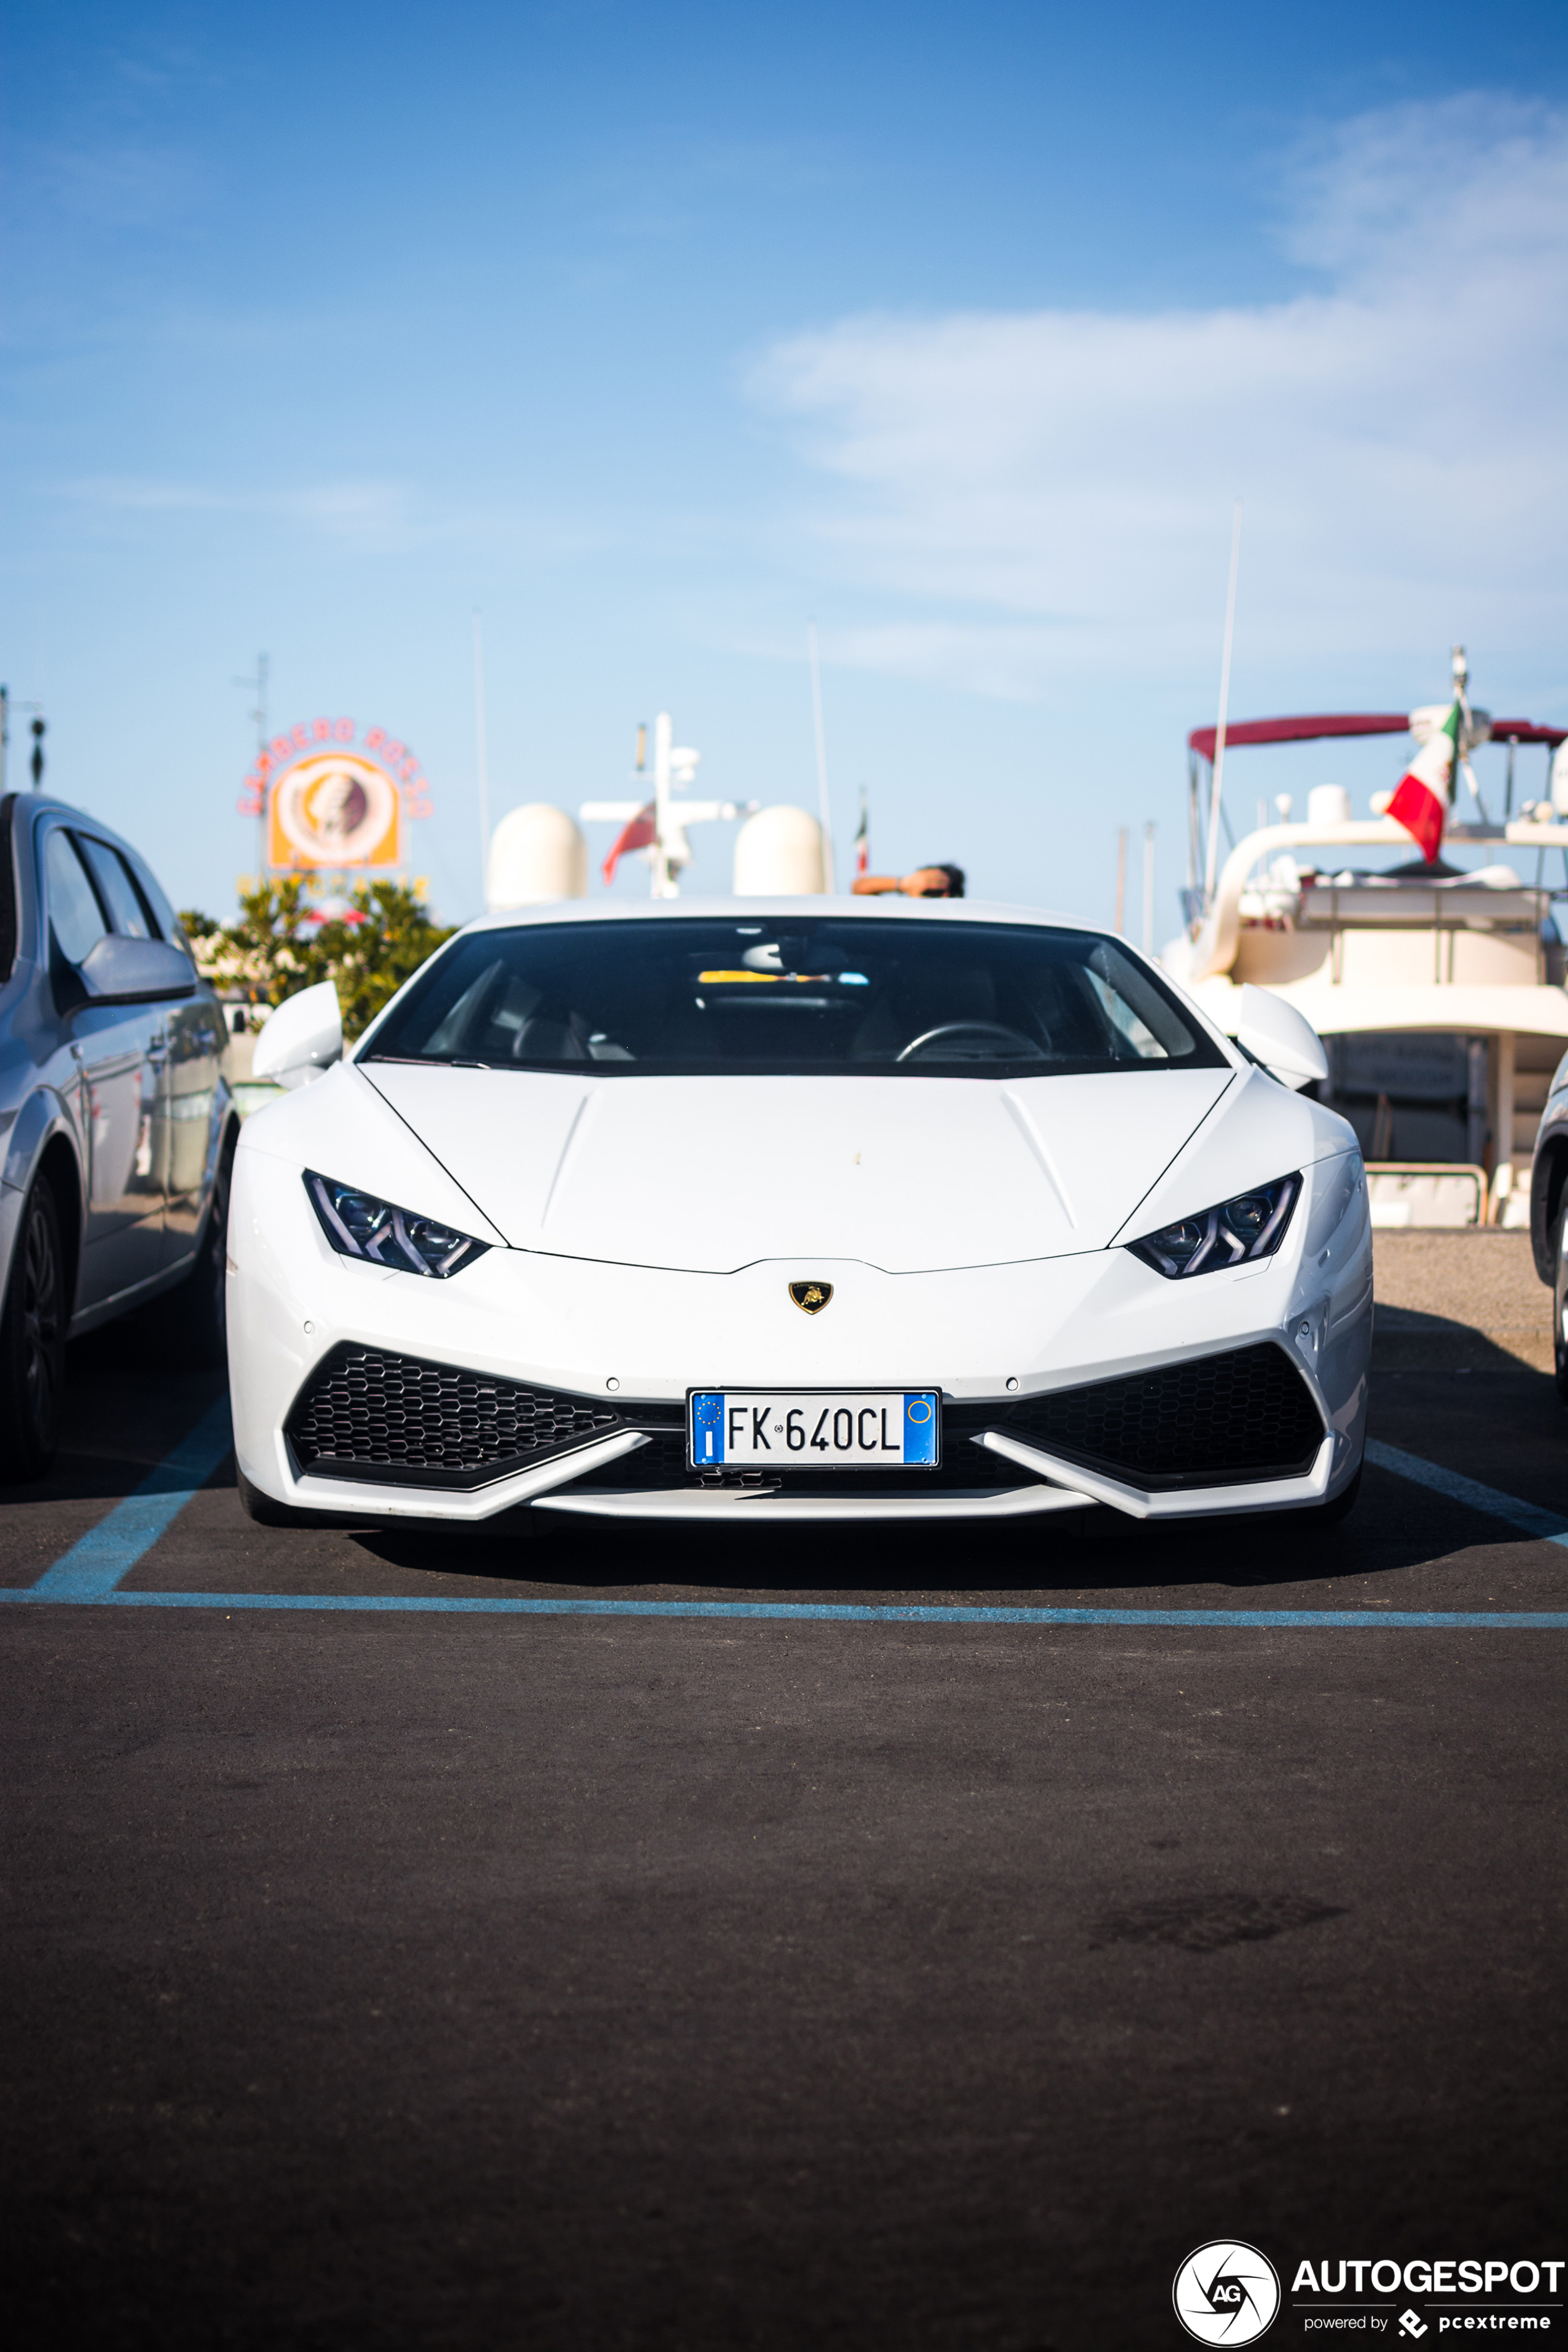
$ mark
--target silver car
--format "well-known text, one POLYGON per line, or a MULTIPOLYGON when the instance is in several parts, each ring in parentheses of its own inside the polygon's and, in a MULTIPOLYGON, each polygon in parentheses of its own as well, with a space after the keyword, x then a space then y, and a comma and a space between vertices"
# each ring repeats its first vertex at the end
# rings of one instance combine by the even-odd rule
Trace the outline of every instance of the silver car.
POLYGON ((1568 1058, 1566 1055, 1554 1074, 1535 1145, 1531 1188, 1531 1227, 1535 1265, 1542 1281, 1552 1286, 1555 1376, 1560 1396, 1568 1404, 1568 1058))
POLYGON ((49 797, 15 793, 0 801, 0 1476, 7 1483, 43 1475, 57 1446, 67 1339, 156 1298, 164 1338, 188 1363, 223 1360, 226 1187, 239 1122, 219 1065, 226 1039, 221 1006, 195 970, 173 908, 142 858, 100 823, 49 797))

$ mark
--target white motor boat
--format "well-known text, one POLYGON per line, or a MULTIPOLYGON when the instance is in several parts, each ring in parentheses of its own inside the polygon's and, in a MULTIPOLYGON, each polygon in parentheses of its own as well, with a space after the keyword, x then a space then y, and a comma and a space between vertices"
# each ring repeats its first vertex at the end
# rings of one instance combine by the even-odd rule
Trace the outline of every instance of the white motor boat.
POLYGON ((1288 797, 1275 803, 1282 819, 1237 839, 1221 864, 1212 835, 1219 798, 1202 788, 1226 751, 1255 745, 1407 732, 1427 740, 1449 715, 1449 704, 1405 713, 1325 714, 1197 729, 1191 734, 1188 930, 1164 950, 1163 962, 1227 1034, 1238 1029, 1243 986, 1263 985, 1299 1008, 1326 1043, 1331 1077, 1318 1093, 1355 1127, 1367 1160, 1374 1225, 1528 1224, 1531 1154, 1553 1071, 1568 1046, 1568 987, 1552 903, 1568 899, 1568 762, 1563 729, 1471 710, 1464 700, 1463 655, 1456 656, 1456 695, 1465 709, 1460 754, 1489 740, 1509 751, 1501 816, 1489 817, 1465 759, 1472 821, 1445 824, 1441 856, 1423 859, 1409 831, 1384 812, 1391 793, 1374 793, 1370 814, 1357 818, 1343 787, 1325 784, 1309 793, 1306 822, 1293 822, 1288 797), (1546 751, 1548 793, 1513 811, 1515 752, 1531 745, 1546 751), (1373 867, 1363 853, 1404 849, 1406 857, 1373 867), (1474 866, 1460 866, 1452 851, 1480 853, 1474 866))

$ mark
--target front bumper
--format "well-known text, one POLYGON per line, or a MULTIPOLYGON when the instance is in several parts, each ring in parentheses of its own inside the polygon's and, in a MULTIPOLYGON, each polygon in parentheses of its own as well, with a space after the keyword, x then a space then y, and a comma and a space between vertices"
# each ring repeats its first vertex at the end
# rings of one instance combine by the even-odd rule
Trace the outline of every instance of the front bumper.
POLYGON ((984 1518, 1041 1514, 1102 1503, 1141 1517, 1203 1517, 1297 1507, 1331 1496, 1353 1475, 1362 1453, 1371 1324, 1371 1249, 1360 1160, 1352 1152, 1313 1166, 1284 1249, 1262 1265, 1170 1283, 1120 1248, 1025 1264, 892 1276, 861 1262, 767 1260, 722 1276, 494 1250, 447 1284, 360 1265, 331 1253, 309 1209, 298 1167, 259 1153, 241 1152, 230 1219, 230 1349, 237 1456, 247 1479, 279 1502, 324 1511, 477 1521, 524 1504, 617 1518, 984 1518), (884 1387, 941 1386, 948 1433, 943 1469, 714 1488, 686 1472, 679 1435, 689 1386, 884 1387), (1252 1475, 1241 1458, 1151 1474, 1063 1444, 1050 1400, 1263 1347, 1280 1356, 1317 1416, 1310 1441, 1252 1475), (300 1402, 353 1352, 375 1351, 466 1381, 542 1399, 553 1413, 548 1448, 492 1446, 486 1459, 410 1451, 375 1464, 300 1445, 300 1402), (831 1309, 807 1318, 791 1302, 787 1285, 805 1276, 834 1283, 831 1309))

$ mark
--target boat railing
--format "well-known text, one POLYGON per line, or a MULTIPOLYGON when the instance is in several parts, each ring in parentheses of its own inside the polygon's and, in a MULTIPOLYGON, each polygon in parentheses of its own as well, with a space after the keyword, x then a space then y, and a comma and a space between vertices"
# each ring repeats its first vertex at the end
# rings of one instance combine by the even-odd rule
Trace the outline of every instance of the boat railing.
MULTIPOLYGON (((1234 966, 1244 924, 1243 900, 1259 866, 1279 854, 1294 850, 1368 847, 1415 849, 1409 832, 1390 818, 1378 817, 1330 824, 1284 823, 1257 830, 1237 842, 1221 871, 1211 907, 1198 910, 1183 976, 1190 984, 1228 973, 1234 966)), ((1419 917, 1413 907, 1406 920, 1435 923, 1436 928, 1465 927, 1470 919, 1455 901, 1458 890, 1410 877, 1398 891, 1375 890, 1354 901, 1353 921, 1375 925, 1399 919, 1392 904, 1385 909, 1373 902, 1408 895, 1423 903, 1419 917)), ((1457 843, 1489 842, 1518 848, 1568 851, 1568 822, 1529 817, 1499 825, 1450 825, 1447 837, 1457 843)), ((1551 897, 1539 884, 1504 887, 1479 914, 1490 927, 1528 928, 1531 919, 1530 909, 1507 908, 1504 900, 1551 897)), ((1347 918, 1334 902, 1326 912, 1314 905, 1309 918, 1315 926, 1342 928, 1347 918)), ((1314 875, 1312 895, 1337 887, 1330 875, 1314 875)), ((1350 895, 1345 886, 1337 886, 1341 901, 1350 895)))

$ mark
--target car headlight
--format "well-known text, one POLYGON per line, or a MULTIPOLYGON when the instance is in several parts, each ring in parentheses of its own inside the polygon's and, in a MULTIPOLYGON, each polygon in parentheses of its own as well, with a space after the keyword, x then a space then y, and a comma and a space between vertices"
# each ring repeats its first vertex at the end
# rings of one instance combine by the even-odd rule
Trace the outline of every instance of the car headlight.
POLYGON ((1176 1222, 1128 1244, 1131 1253, 1168 1278, 1178 1279, 1260 1259, 1274 1254, 1281 1244, 1303 1181, 1299 1171, 1248 1190, 1193 1216, 1176 1222))
POLYGON ((343 1255, 371 1262, 384 1267, 444 1279, 463 1269, 490 1246, 440 1222, 400 1208, 355 1187, 305 1171, 306 1190, 331 1246, 343 1255))

